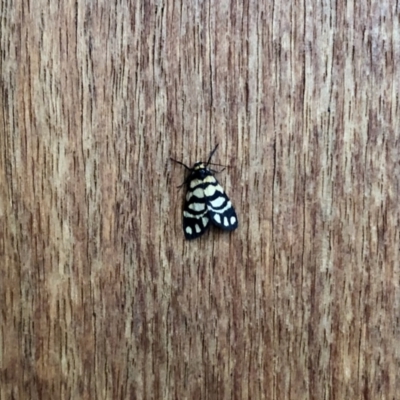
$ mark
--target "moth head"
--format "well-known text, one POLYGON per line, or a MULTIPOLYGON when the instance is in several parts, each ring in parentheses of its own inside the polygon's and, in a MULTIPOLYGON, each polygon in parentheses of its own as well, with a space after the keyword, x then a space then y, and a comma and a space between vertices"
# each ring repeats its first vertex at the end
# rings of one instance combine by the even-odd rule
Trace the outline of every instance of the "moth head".
POLYGON ((201 170, 202 169, 206 169, 206 167, 204 163, 205 162, 198 162, 194 164, 193 169, 195 171, 201 170))

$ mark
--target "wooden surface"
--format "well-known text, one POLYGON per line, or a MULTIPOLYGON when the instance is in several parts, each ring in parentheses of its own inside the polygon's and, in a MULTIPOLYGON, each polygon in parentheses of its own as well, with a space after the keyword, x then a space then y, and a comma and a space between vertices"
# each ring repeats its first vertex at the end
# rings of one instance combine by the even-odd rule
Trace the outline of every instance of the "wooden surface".
POLYGON ((398 399, 400 391, 400 236, 399 232, 400 158, 400 36, 399 3, 393 0, 369 1, 202 1, 5 1, 1 1, 0 239, 1 274, 0 399, 373 399, 398 399), (168 161, 171 156, 189 164, 206 159, 213 145, 221 144, 213 161, 231 166, 217 176, 236 207, 240 220, 239 230, 230 234, 214 229, 197 241, 184 242, 181 214, 184 192, 175 188, 184 180, 185 169, 168 161))

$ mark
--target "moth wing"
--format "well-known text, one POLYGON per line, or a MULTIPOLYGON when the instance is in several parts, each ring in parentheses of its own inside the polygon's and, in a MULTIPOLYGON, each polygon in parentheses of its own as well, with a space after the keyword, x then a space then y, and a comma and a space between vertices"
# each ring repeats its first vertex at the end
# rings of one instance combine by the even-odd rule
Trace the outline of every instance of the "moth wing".
POLYGON ((183 213, 183 226, 185 238, 189 240, 194 239, 204 234, 207 229, 209 225, 210 219, 208 215, 208 211, 203 187, 198 187, 194 190, 189 190, 186 196, 186 200, 183 213))
POLYGON ((204 190, 208 212, 208 216, 209 215, 213 224, 222 229, 227 231, 231 231, 235 230, 238 226, 238 219, 234 208, 233 207, 231 202, 226 194, 215 178, 214 179, 215 183, 210 183, 204 190))

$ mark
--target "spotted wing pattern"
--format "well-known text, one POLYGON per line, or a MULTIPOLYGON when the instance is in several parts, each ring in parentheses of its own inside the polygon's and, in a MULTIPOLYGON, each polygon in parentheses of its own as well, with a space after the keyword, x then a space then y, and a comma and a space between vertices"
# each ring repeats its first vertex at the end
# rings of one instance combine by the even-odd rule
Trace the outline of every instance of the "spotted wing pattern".
POLYGON ((222 188, 209 169, 202 163, 197 163, 193 168, 188 179, 188 189, 183 214, 183 227, 186 239, 194 239, 202 235, 208 229, 210 222, 222 229, 228 231, 235 230, 238 226, 238 221, 236 213, 229 199, 222 188))

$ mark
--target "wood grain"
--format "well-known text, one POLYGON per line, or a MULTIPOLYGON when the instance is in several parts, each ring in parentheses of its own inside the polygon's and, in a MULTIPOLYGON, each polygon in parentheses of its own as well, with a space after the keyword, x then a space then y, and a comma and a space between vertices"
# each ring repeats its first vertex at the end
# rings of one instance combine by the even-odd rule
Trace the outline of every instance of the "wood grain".
POLYGON ((400 392, 400 256, 399 251, 400 139, 400 49, 399 4, 393 0, 369 1, 199 1, 5 1, 1 1, 0 262, 1 266, 0 399, 397 399, 400 392), (171 156, 189 164, 206 159, 213 145, 220 143, 214 162, 230 165, 218 178, 237 208, 241 227, 230 235, 214 229, 197 241, 184 242, 181 220, 183 193, 175 188, 184 180, 184 169, 168 161, 171 156))

